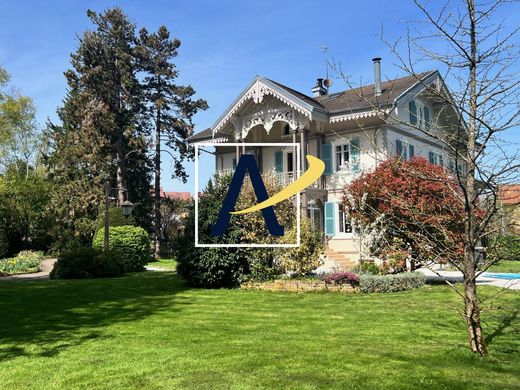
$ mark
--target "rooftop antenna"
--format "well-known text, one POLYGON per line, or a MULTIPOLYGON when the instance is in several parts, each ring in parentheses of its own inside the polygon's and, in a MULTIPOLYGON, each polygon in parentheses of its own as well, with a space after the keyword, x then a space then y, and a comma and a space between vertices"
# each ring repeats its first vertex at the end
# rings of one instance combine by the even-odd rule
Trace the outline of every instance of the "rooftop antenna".
POLYGON ((324 85, 328 90, 332 84, 332 82, 329 77, 328 55, 328 48, 325 43, 324 45, 323 43, 322 48, 323 54, 323 58, 326 69, 326 77, 324 81, 324 85))

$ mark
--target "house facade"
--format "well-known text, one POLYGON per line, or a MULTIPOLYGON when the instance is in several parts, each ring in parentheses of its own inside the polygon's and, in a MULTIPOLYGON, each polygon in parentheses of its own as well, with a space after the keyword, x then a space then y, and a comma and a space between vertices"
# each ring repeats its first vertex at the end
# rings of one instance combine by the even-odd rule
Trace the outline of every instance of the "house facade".
POLYGON ((431 88, 443 88, 444 84, 438 71, 430 71, 417 75, 381 82, 379 59, 374 59, 374 84, 330 94, 326 86, 331 84, 328 80, 318 79, 309 96, 275 81, 259 76, 255 77, 222 115, 217 120, 213 126, 191 137, 190 144, 219 143, 215 156, 215 171, 220 172, 233 170, 241 154, 246 153, 254 155, 262 172, 273 171, 284 184, 293 181, 296 175, 296 150, 291 144, 298 143, 302 152, 299 161, 303 173, 307 166, 305 155, 309 154, 320 158, 325 164, 325 173, 302 194, 302 212, 309 217, 314 228, 322 230, 327 238, 327 256, 341 268, 360 260, 359 242, 342 207, 343 188, 350 182, 364 172, 372 170, 382 161, 397 154, 406 160, 414 156, 423 156, 433 163, 452 169, 457 164, 439 142, 420 131, 420 127, 443 126, 457 116, 435 101, 427 91, 431 88), (279 146, 262 147, 226 146, 226 143, 288 143, 287 147, 279 146))

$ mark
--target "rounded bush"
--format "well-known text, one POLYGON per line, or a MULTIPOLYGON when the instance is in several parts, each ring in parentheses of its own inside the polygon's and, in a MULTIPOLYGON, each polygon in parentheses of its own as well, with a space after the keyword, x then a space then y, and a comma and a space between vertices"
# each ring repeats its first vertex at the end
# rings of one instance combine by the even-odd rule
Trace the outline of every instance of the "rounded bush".
MULTIPOLYGON (((152 255, 149 238, 147 233, 143 228, 134 226, 118 226, 109 228, 109 251, 117 253, 120 257, 124 272, 136 272, 143 271, 145 264, 152 260, 152 255)), ((104 229, 99 229, 96 233, 93 242, 93 247, 98 250, 102 251, 104 246, 104 229)))
POLYGON ((51 279, 76 279, 98 277, 111 277, 120 276, 123 272, 121 261, 117 253, 112 253, 105 255, 98 250, 90 247, 76 247, 65 251, 59 256, 50 275, 51 279))

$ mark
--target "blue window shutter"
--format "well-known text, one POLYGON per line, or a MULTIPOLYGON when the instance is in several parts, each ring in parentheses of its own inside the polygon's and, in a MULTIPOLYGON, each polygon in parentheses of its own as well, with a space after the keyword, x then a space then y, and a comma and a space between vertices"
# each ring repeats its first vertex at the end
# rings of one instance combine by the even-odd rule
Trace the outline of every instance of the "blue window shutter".
POLYGON ((359 139, 356 139, 356 138, 351 140, 350 145, 350 152, 351 168, 353 172, 359 172, 360 168, 360 143, 359 139))
POLYGON ((322 144, 321 147, 321 151, 320 156, 325 165, 325 169, 323 174, 327 176, 332 174, 332 145, 330 144, 322 144))
POLYGON ((414 157, 415 155, 414 149, 414 145, 410 144, 409 145, 409 157, 410 159, 414 157))
POLYGON ((237 164, 237 160, 238 159, 234 158, 232 160, 232 166, 233 172, 236 168, 237 164))
POLYGON ((410 121, 410 122, 412 125, 416 125, 417 123, 417 108, 416 104, 414 100, 411 100, 409 103, 410 121))
POLYGON ((439 164, 440 166, 444 166, 443 158, 442 155, 439 155, 439 164))
POLYGON ((430 128, 430 115, 429 108, 425 106, 424 109, 424 119, 425 127, 428 131, 430 128))
POLYGON ((435 162, 435 158, 434 153, 430 151, 429 154, 429 162, 432 164, 436 163, 435 162))
POLYGON ((278 173, 283 173, 283 152, 281 151, 276 151, 275 154, 275 172, 278 173))
POLYGON ((333 202, 325 202, 324 206, 325 222, 325 235, 330 236, 334 236, 335 234, 335 203, 333 202))
POLYGON ((403 151, 403 146, 402 141, 398 139, 397 141, 396 139, 396 155, 400 157, 402 157, 403 151))

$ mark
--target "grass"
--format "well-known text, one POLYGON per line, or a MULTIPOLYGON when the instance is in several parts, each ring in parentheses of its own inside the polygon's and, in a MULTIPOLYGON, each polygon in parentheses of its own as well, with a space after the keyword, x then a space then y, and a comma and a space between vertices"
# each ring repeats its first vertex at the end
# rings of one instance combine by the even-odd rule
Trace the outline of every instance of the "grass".
POLYGON ((487 271, 490 272, 497 272, 516 273, 520 273, 520 261, 509 261, 503 260, 491 266, 487 271))
POLYGON ((160 259, 160 260, 153 262, 148 263, 147 266, 159 269, 170 271, 175 271, 176 269, 176 261, 173 259, 160 259))
MULTIPOLYGON (((352 295, 307 293, 303 294, 232 290, 206 290, 189 288, 173 273, 150 272, 111 279, 0 283, 0 381, 2 389, 34 388, 38 389, 117 388, 188 389, 265 388, 269 389, 360 388, 403 389, 429 388, 434 389, 511 389, 520 387, 520 292, 508 291, 499 295, 493 310, 482 314, 491 355, 486 358, 475 357, 467 348, 465 329, 455 312, 460 300, 447 286, 429 286, 416 290, 391 294, 352 295)), ((486 297, 499 291, 492 287, 478 287, 486 297)))

